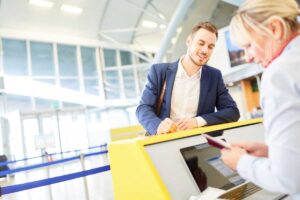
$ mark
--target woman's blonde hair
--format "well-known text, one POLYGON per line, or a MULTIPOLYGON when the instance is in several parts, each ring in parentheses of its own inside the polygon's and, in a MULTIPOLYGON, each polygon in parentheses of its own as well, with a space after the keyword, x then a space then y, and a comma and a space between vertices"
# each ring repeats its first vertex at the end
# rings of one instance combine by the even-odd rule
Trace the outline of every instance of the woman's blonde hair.
POLYGON ((246 2, 239 8, 234 16, 231 21, 230 25, 230 29, 231 37, 235 43, 241 46, 249 43, 254 42, 251 36, 251 31, 257 33, 265 35, 271 34, 271 31, 267 27, 267 25, 271 20, 276 19, 280 20, 282 24, 284 29, 284 33, 283 38, 287 39, 291 33, 295 33, 299 31, 300 26, 296 16, 300 15, 300 11, 297 2, 294 0, 246 0, 246 2))

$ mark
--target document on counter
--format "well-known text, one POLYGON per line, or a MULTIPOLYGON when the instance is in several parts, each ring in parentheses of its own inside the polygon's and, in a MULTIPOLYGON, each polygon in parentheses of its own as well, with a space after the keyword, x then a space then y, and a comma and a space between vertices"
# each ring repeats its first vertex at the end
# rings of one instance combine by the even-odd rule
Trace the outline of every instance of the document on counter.
POLYGON ((196 196, 192 196, 188 199, 191 200, 222 200, 217 198, 219 197, 219 196, 225 192, 227 191, 219 189, 217 188, 209 187, 207 188, 200 194, 196 196))

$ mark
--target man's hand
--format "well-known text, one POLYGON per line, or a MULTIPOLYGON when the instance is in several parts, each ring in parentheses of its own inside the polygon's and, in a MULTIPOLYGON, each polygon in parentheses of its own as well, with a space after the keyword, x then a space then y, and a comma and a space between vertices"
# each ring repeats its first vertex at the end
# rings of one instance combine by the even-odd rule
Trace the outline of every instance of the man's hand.
POLYGON ((225 149, 225 148, 221 150, 221 154, 222 154, 221 158, 227 166, 229 166, 231 169, 236 170, 237 166, 238 163, 242 155, 246 154, 246 151, 244 149, 235 146, 230 149, 225 149))
POLYGON ((157 134, 162 134, 176 132, 177 128, 177 127, 174 121, 173 121, 169 118, 165 118, 159 125, 157 130, 157 134))
POLYGON ((184 119, 179 119, 181 120, 177 121, 176 125, 177 123, 177 130, 186 130, 196 128, 198 127, 198 124, 196 118, 182 118, 184 119))
POLYGON ((235 146, 242 148, 246 150, 248 154, 259 157, 268 157, 268 147, 267 145, 263 143, 253 142, 240 142, 232 145, 235 146))

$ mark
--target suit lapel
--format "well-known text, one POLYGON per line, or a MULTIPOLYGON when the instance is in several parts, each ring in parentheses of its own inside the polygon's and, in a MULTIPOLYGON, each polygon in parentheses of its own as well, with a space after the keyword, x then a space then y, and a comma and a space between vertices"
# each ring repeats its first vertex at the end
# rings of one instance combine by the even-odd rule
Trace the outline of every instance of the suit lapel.
POLYGON ((208 90, 210 83, 210 78, 208 70, 208 68, 204 66, 202 67, 202 71, 200 83, 200 95, 199 99, 200 101, 198 105, 197 114, 198 115, 200 115, 201 111, 202 113, 204 109, 202 108, 205 108, 205 97, 207 96, 208 90))
POLYGON ((171 99, 173 87, 177 71, 178 67, 178 62, 174 62, 176 63, 173 63, 167 68, 166 73, 166 89, 165 93, 166 107, 166 113, 169 118, 170 114, 171 104, 171 99))

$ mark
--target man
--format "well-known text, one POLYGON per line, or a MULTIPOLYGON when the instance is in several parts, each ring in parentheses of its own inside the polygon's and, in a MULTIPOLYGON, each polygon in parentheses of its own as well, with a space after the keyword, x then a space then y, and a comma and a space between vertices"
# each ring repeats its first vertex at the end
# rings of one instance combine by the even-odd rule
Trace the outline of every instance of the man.
POLYGON ((140 103, 137 108, 136 113, 138 120, 144 127, 148 133, 152 135, 173 132, 177 130, 185 130, 203 126, 235 121, 239 120, 239 112, 236 104, 228 92, 224 84, 221 73, 218 69, 205 65, 210 57, 217 41, 218 33, 216 27, 212 24, 208 22, 203 22, 197 24, 192 30, 186 41, 187 49, 187 53, 174 63, 168 63, 154 64, 151 68, 148 75, 146 85, 141 98, 140 103), (164 94, 160 110, 157 113, 157 108, 159 100, 160 94, 164 94), (163 88, 165 82, 165 93, 163 88), (217 112, 214 111, 217 107, 217 112))

